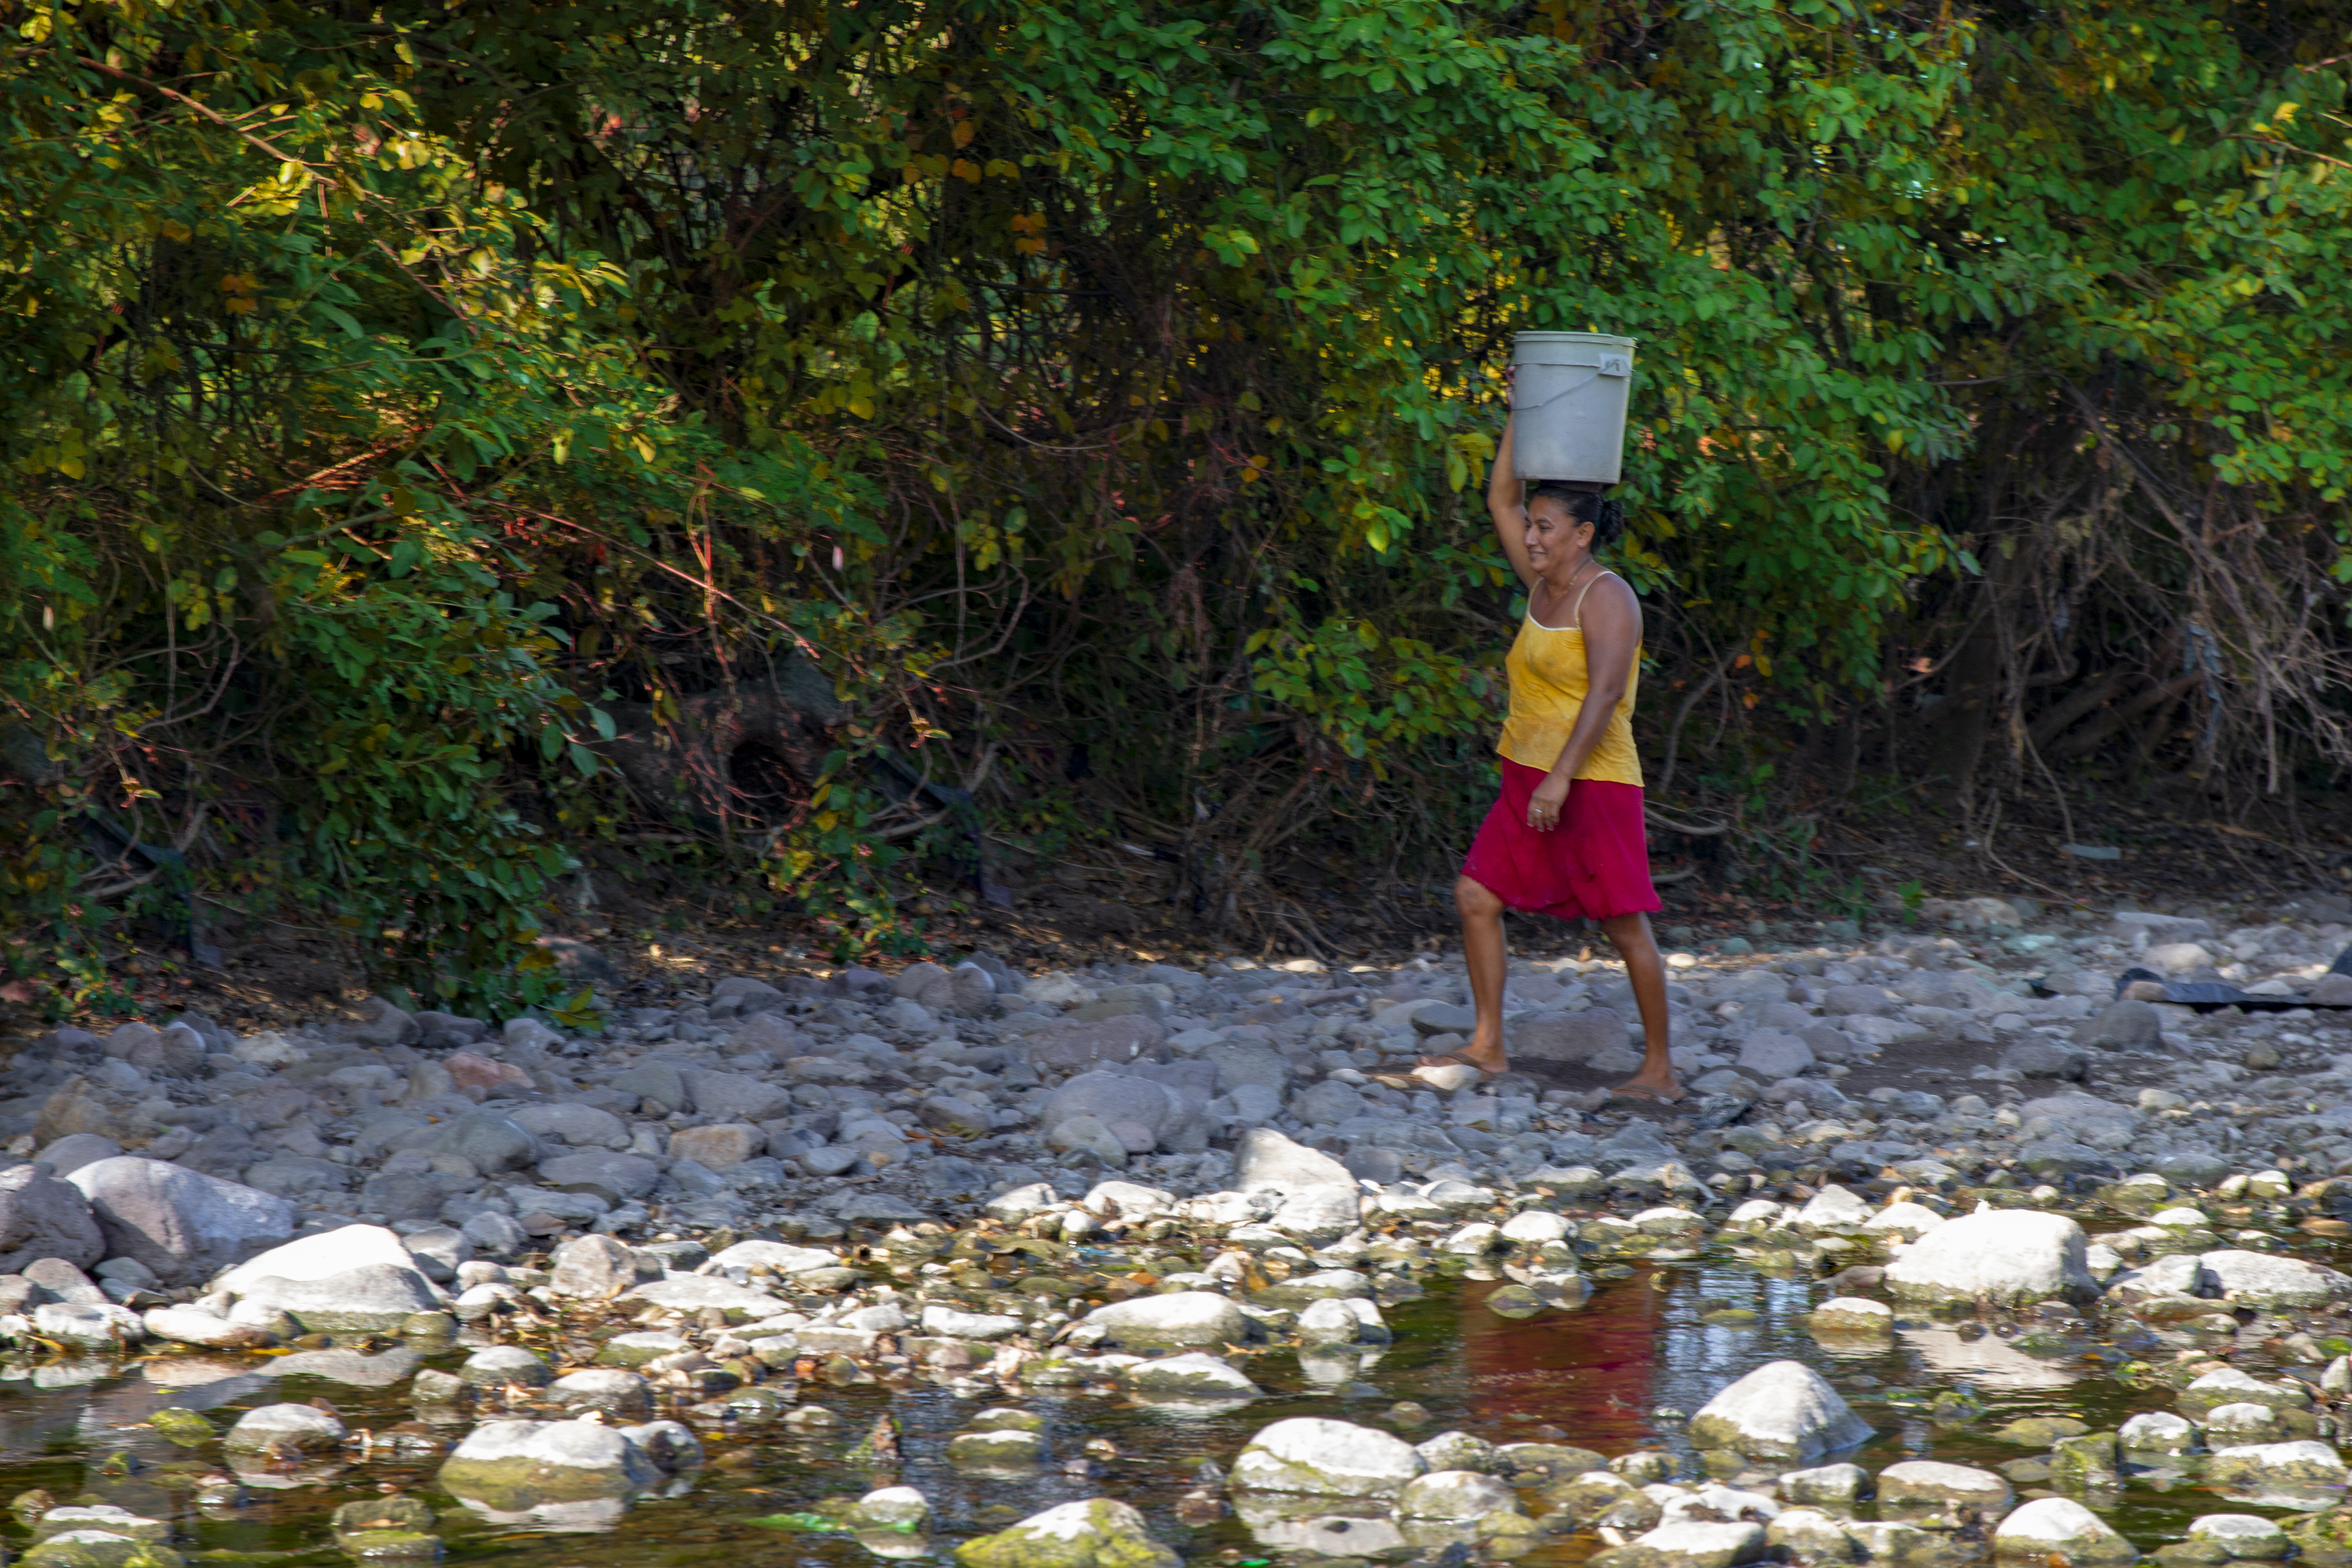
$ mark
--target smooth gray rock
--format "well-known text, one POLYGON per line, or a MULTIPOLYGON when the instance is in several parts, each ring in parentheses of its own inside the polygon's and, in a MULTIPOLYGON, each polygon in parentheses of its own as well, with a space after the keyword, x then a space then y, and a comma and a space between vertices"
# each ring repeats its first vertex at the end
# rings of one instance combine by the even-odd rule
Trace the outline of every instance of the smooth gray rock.
POLYGON ((1123 1064, 1158 1058, 1166 1037, 1165 1027, 1156 1019, 1135 1012, 1088 1020, 1075 1017, 1055 1021, 1029 1035, 1028 1058, 1039 1067, 1067 1070, 1123 1064))
POLYGON ((636 1256, 631 1248, 611 1237, 591 1235, 564 1243, 551 1255, 549 1288, 559 1295, 593 1300, 605 1300, 635 1287, 637 1279, 636 1256))
POLYGON ((642 1061, 613 1076, 607 1087, 658 1106, 664 1113, 688 1110, 690 1098, 682 1073, 675 1064, 657 1060, 642 1061))
POLYGON ((788 1113, 793 1102, 790 1089, 746 1074, 689 1069, 683 1074, 686 1089, 692 1100, 692 1108, 698 1114, 733 1121, 754 1122, 788 1113))
POLYGON ((59 1137, 40 1149, 32 1156, 34 1163, 49 1164, 54 1174, 62 1180, 87 1164, 122 1154, 123 1151, 116 1140, 92 1133, 79 1132, 59 1137))
POLYGON ((68 1179, 87 1197, 110 1255, 134 1258, 166 1285, 194 1283, 293 1235, 293 1211, 284 1199, 161 1162, 119 1155, 81 1167, 68 1179))
POLYGON ((638 1154, 595 1150, 541 1160, 538 1167, 541 1183, 562 1190, 591 1193, 615 1205, 651 1194, 658 1184, 663 1172, 655 1162, 638 1154))
POLYGON ((1759 1030, 1742 1039, 1735 1064, 1741 1070, 1757 1076, 1769 1083, 1794 1078, 1814 1066, 1815 1058, 1810 1047, 1795 1036, 1770 1030, 1759 1030))
POLYGON ((511 1114, 513 1121, 533 1135, 575 1148, 613 1149, 626 1148, 631 1137, 629 1126, 611 1111, 584 1104, 562 1102, 520 1105, 511 1114))
POLYGON ((2157 1045, 2161 1034, 2161 1016, 2152 1004, 2134 999, 2116 1000, 2075 1029, 2076 1043, 2093 1048, 2145 1048, 2157 1045))
POLYGON ((495 1174, 535 1164, 542 1154, 539 1140, 502 1111, 484 1109, 459 1117, 440 1132, 436 1142, 441 1151, 462 1155, 484 1174, 495 1174))
POLYGON ((1507 1048, 1514 1059, 1581 1065, 1604 1050, 1624 1048, 1629 1034, 1624 1017, 1610 1007, 1596 1006, 1574 1012, 1546 1012, 1523 1015, 1506 1024, 1507 1048))
POLYGON ((17 1165, 0 1172, 0 1273, 20 1273, 37 1259, 55 1258, 86 1268, 105 1256, 105 1239, 87 1197, 79 1187, 50 1173, 40 1163, 17 1165))

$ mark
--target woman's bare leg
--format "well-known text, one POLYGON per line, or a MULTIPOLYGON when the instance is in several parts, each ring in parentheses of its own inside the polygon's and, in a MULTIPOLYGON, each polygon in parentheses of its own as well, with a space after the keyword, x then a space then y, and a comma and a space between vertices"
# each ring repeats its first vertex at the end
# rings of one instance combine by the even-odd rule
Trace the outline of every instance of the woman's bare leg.
POLYGON ((1685 1094, 1669 1058, 1669 1020, 1663 961, 1645 913, 1636 912, 1611 918, 1601 924, 1623 960, 1642 1017, 1645 1044, 1643 1065, 1617 1092, 1669 1101, 1680 1100, 1685 1094))
POLYGON ((1454 1055, 1494 1073, 1507 1070, 1508 1065, 1502 1028, 1502 1010, 1506 975, 1506 947, 1502 924, 1503 902, 1493 891, 1465 875, 1456 879, 1455 900, 1462 922, 1464 949, 1476 1016, 1472 1042, 1454 1055))

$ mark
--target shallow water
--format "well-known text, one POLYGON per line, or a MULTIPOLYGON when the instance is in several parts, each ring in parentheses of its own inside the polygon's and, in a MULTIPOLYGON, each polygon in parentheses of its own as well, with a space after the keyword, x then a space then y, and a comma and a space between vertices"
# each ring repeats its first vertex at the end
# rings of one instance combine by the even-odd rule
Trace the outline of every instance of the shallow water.
MULTIPOLYGON (((2029 1355, 1972 1319, 1920 1320, 1887 1344, 1822 1343, 1804 1330, 1803 1316, 1830 1292, 1817 1281, 1768 1275, 1711 1253, 1600 1281, 1584 1307, 1514 1321, 1484 1308, 1494 1281, 1429 1277, 1426 1295, 1386 1310, 1398 1342, 1379 1355, 1307 1363, 1287 1349, 1241 1359, 1268 1397, 1239 1409, 1208 1415, 1140 1406, 1112 1392, 1027 1388, 1017 1400, 978 1385, 805 1384, 797 1396, 843 1417, 833 1432, 801 1437, 774 1424, 698 1425, 709 1460, 685 1497, 636 1502, 608 1530, 581 1533, 515 1529, 479 1519, 432 1488, 438 1459, 383 1454, 319 1473, 248 1481, 247 1504, 199 1508, 197 1482, 222 1464, 217 1444, 184 1450, 142 1423, 169 1405, 204 1410, 223 1431, 241 1409, 280 1401, 326 1400, 355 1433, 410 1422, 404 1349, 278 1357, 170 1352, 121 1362, 61 1358, 0 1363, 0 1496, 45 1488, 60 1502, 105 1501, 174 1523, 176 1547, 194 1559, 254 1561, 289 1552, 335 1561, 327 1518, 337 1505, 397 1489, 424 1495, 441 1510, 450 1559, 559 1568, 621 1562, 658 1564, 873 1563, 877 1556, 854 1538, 768 1529, 751 1521, 894 1483, 919 1488, 935 1510, 932 1534, 894 1549, 945 1556, 956 1543, 1062 1501, 1105 1494, 1135 1503, 1184 1554, 1255 1562, 1269 1556, 1234 1519, 1188 1528, 1173 1513, 1203 1459, 1226 1467, 1254 1432, 1284 1415, 1318 1415, 1374 1422, 1400 1399, 1422 1404, 1432 1417, 1412 1439, 1459 1427, 1496 1443, 1550 1439, 1617 1454, 1642 1447, 1672 1450, 1698 1474, 1683 1420, 1728 1381, 1765 1362, 1789 1356, 1820 1369, 1875 1430, 1868 1445, 1840 1456, 1874 1469, 1909 1457, 1991 1466, 2038 1453, 1992 1439, 1990 1432, 2021 1415, 2072 1414, 2105 1431, 2137 1410, 2174 1408, 2172 1390, 2124 1380, 2129 1355, 2090 1340, 2075 1353, 2029 1355), (944 1463, 946 1441, 981 1411, 1013 1403, 1045 1416, 1046 1463, 1028 1478, 974 1478, 944 1463), (900 1423, 901 1465, 879 1473, 846 1462, 849 1452, 886 1412, 900 1423), (1974 1387, 1986 1414, 1967 1426, 1937 1426, 1919 1407, 1961 1380, 1974 1387), (1754 1311, 1754 1322, 1731 1326, 1701 1320, 1728 1306, 1754 1311), (1091 1439, 1108 1439, 1116 1455, 1089 1456, 1091 1439), (316 1374, 341 1362, 345 1381, 316 1374)), ((2145 1550, 2179 1536, 2203 1512, 2289 1512, 2231 1500, 2200 1483, 2147 1475, 2092 1503, 2145 1550)), ((1565 1568, 1597 1547, 1590 1532, 1543 1546, 1528 1563, 1565 1568)), ((2291 1250, 2319 1258, 2326 1247, 2293 1234, 2291 1250)), ((2261 1372, 2259 1354, 2239 1354, 2234 1363, 2261 1372)), ((463 1348, 431 1358, 454 1367, 463 1348)))

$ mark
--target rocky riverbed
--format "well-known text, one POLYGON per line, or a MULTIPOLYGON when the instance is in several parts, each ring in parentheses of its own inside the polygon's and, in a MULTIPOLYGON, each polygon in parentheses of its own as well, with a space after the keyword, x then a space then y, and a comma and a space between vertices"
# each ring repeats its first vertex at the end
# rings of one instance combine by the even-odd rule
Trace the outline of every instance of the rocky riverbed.
POLYGON ((1670 1110, 1611 1101, 1638 1027, 1621 972, 1582 957, 1516 964, 1509 1022, 1517 1073, 1482 1083, 1462 1068, 1400 1091, 1365 1069, 1455 1037, 1469 1021, 1458 965, 1338 973, 1307 963, 1019 974, 982 954, 958 967, 728 979, 587 1037, 373 1005, 362 1018, 236 1039, 202 1017, 45 1037, 5 1069, 12 1166, 0 1171, 0 1460, 18 1551, 59 1568, 349 1557, 841 1561, 951 1554, 971 1568, 1142 1568, 1180 1559, 1731 1564, 2352 1561, 2336 1423, 2352 1383, 2352 1279, 2334 1267, 2352 1225, 2352 1034, 2325 1007, 2208 1014, 2116 995, 2126 965, 2333 1002, 2347 930, 2326 903, 2242 924, 2125 910, 2086 919, 1972 900, 1928 911, 1951 929, 1769 953, 1675 953, 1674 1040, 1694 1099, 1670 1110))

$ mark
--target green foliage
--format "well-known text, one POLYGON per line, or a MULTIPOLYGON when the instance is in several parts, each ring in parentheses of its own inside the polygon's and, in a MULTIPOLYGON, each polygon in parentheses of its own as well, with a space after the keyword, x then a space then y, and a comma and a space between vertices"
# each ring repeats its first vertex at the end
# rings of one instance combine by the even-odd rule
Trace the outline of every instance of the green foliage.
POLYGON ((14 777, 0 865, 15 968, 70 1005, 105 986, 102 932, 159 894, 135 866, 101 866, 73 826, 100 808, 188 853, 206 900, 328 912, 384 982, 467 1006, 555 1000, 533 937, 553 879, 604 841, 684 811, 674 791, 603 762, 688 750, 714 694, 780 668, 821 668, 850 718, 695 817, 707 873, 785 899, 839 952, 920 943, 895 889, 951 863, 970 828, 925 786, 968 786, 999 835, 1142 838, 1179 865, 1188 907, 1228 929, 1317 931, 1273 868, 1290 852, 1426 876, 1482 807, 1514 592, 1478 505, 1512 331, 1591 326, 1640 339, 1620 566, 1647 595, 1653 697, 1719 670, 1728 719, 1691 740, 1769 858, 1812 888, 1811 816, 1754 804, 1759 722, 1801 723, 1893 689, 1885 652, 2000 627, 1983 732, 2024 736, 2080 671, 2139 639, 2151 667, 2205 658, 2203 767, 2301 728, 2318 754, 2352 757, 2332 690, 2351 448, 2342 40, 2327 13, 2201 0, 1971 13, 1891 0, 1751 0, 1675 12, 1581 0, 1202 0, 1173 11, 1122 0, 517 0, 506 5, 1 0, 1 392, 0 736, 14 777))

